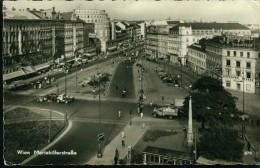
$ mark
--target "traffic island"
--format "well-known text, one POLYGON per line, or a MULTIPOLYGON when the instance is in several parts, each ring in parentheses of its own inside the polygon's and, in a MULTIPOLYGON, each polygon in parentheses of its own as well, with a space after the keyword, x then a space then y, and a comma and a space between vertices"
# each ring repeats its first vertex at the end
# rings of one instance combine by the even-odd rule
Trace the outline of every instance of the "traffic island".
POLYGON ((4 114, 4 119, 8 122, 8 120, 12 120, 11 124, 5 124, 4 127, 4 156, 5 164, 8 165, 21 164, 22 161, 28 158, 33 155, 35 151, 39 151, 40 150, 47 145, 61 133, 65 128, 67 124, 60 120, 51 120, 51 128, 49 132, 50 123, 44 115, 37 113, 25 108, 18 107, 4 114), (28 121, 29 118, 29 123, 28 121))

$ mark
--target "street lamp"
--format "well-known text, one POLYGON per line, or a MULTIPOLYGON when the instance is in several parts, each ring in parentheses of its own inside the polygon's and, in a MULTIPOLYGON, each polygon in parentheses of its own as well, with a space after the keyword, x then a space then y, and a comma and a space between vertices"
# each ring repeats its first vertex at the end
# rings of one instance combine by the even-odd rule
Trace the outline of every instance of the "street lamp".
POLYGON ((242 138, 244 138, 244 135, 246 131, 244 121, 244 111, 245 113, 244 108, 244 80, 245 80, 244 76, 244 72, 245 68, 243 68, 242 75, 242 79, 240 80, 235 81, 238 82, 242 82, 242 88, 243 86, 242 93, 242 111, 243 109, 242 113, 243 111, 242 122, 242 131, 241 129, 242 133, 242 138))
MULTIPOLYGON (((100 92, 100 74, 98 80, 99 78, 98 83, 99 81, 99 103, 98 110, 99 122, 98 126, 99 124, 98 128, 98 132, 100 135, 100 102, 101 104, 100 92)), ((98 158, 102 158, 102 154, 100 140, 98 142, 98 152, 97 156, 98 158)), ((97 75, 98 73, 98 66, 97 68, 97 75)))
MULTIPOLYGON (((66 67, 65 72, 65 96, 67 96, 67 76, 68 70, 66 66, 65 69, 66 67)), ((65 112, 64 121, 67 122, 67 104, 65 101, 65 112)))
POLYGON ((131 117, 132 113, 132 110, 129 111, 130 121, 130 125, 132 125, 131 117))
POLYGON ((50 112, 49 125, 49 134, 48 143, 52 142, 51 141, 51 127, 52 113, 52 98, 49 100, 50 104, 50 112))

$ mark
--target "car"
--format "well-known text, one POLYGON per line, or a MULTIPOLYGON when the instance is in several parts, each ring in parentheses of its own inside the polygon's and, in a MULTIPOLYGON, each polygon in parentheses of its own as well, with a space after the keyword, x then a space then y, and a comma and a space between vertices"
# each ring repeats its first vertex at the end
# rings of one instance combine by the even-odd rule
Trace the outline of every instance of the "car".
POLYGON ((69 103, 75 100, 75 98, 71 96, 68 96, 64 94, 60 94, 57 98, 57 103, 61 103, 60 102, 68 104, 69 103))
POLYGON ((167 77, 163 78, 162 82, 163 80, 163 83, 173 83, 174 82, 172 78, 170 77, 167 77))
POLYGON ((53 100, 51 101, 56 101, 58 96, 58 95, 54 93, 50 93, 44 96, 41 96, 36 100, 40 102, 48 101, 53 100))
POLYGON ((152 112, 153 117, 169 117, 167 118, 172 119, 177 116, 178 116, 178 108, 175 107, 171 105, 166 105, 168 106, 156 107, 154 108, 153 113, 152 112))

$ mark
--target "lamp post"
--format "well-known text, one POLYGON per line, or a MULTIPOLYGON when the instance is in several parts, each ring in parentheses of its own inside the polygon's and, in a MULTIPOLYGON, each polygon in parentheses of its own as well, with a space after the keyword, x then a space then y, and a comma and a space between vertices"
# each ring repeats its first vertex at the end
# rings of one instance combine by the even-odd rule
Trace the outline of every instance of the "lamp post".
MULTIPOLYGON (((65 97, 67 94, 67 76, 68 70, 66 66, 65 73, 65 97)), ((67 104, 65 101, 65 112, 64 121, 67 122, 67 104)))
MULTIPOLYGON (((98 113, 99 119, 98 130, 99 135, 100 133, 100 105, 101 101, 100 94, 100 74, 99 76, 99 81, 98 79, 99 85, 99 100, 98 113)), ((98 158, 102 158, 102 154, 100 140, 98 142, 98 152, 97 156, 98 158)), ((97 68, 97 75, 98 73, 98 66, 97 68)))
POLYGON ((129 120, 130 125, 132 125, 131 116, 132 114, 132 110, 129 111, 130 122, 129 120))
POLYGON ((51 141, 51 127, 52 113, 52 97, 50 101, 49 99, 50 105, 50 112, 49 125, 49 134, 48 143, 52 142, 51 141))
POLYGON ((244 135, 246 131, 244 121, 244 111, 245 113, 244 108, 244 79, 245 81, 244 74, 244 68, 241 69, 243 69, 242 72, 242 80, 238 80, 237 82, 242 82, 242 88, 243 86, 242 91, 242 110, 243 114, 242 119, 242 129, 241 130, 242 134, 242 138, 244 138, 244 135))

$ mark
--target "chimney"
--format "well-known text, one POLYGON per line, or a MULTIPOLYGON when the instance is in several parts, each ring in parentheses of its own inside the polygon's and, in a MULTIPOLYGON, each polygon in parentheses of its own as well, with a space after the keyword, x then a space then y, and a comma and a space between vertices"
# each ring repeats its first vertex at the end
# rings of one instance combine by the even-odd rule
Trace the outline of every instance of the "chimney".
POLYGON ((35 7, 34 9, 33 7, 33 11, 36 11, 35 7))
POLYGON ((27 11, 31 10, 29 9, 31 8, 26 8, 27 11))
POLYGON ((55 9, 55 7, 51 8, 53 9, 51 13, 52 15, 52 19, 55 19, 56 14, 55 9))

